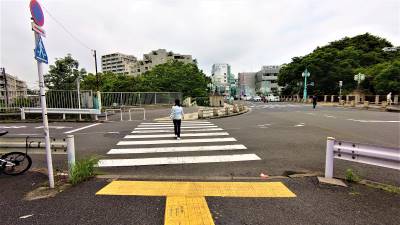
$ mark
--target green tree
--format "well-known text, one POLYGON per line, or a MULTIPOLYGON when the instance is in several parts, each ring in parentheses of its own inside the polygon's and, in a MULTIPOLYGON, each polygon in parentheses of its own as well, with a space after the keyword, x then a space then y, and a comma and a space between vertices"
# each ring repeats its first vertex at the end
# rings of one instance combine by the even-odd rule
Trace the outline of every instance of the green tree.
POLYGON ((76 84, 75 80, 79 77, 84 78, 86 75, 86 70, 82 68, 79 71, 79 62, 71 57, 70 53, 65 57, 60 59, 56 59, 55 65, 50 65, 49 74, 44 75, 44 79, 46 87, 50 89, 57 90, 70 90, 76 88, 76 84))
POLYGON ((297 84, 303 81, 301 74, 307 67, 311 74, 308 80, 314 82, 315 86, 309 88, 309 92, 314 92, 318 94, 338 94, 339 90, 338 82, 343 80, 343 92, 349 92, 355 89, 357 84, 353 79, 354 75, 360 72, 366 74, 366 80, 362 82, 361 86, 366 92, 375 93, 380 89, 379 93, 390 90, 396 92, 398 83, 392 81, 389 86, 382 84, 390 81, 385 78, 395 79, 396 75, 396 66, 393 62, 400 59, 400 52, 385 52, 381 49, 393 45, 386 40, 376 36, 367 33, 350 38, 346 37, 340 40, 332 42, 325 46, 316 48, 313 52, 305 56, 292 58, 292 62, 283 66, 278 75, 278 84, 285 87, 283 91, 284 94, 302 94, 302 87, 297 84), (381 75, 382 78, 377 78, 382 71, 387 71, 385 75, 381 75), (390 64, 394 68, 389 69, 390 64))

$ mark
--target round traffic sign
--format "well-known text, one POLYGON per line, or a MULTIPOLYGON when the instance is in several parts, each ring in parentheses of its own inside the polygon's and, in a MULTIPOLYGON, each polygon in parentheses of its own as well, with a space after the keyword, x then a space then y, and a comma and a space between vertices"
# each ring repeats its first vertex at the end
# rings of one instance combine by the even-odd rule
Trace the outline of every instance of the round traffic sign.
POLYGON ((37 25, 39 26, 43 26, 44 24, 44 15, 42 9, 40 5, 37 1, 38 0, 31 0, 30 3, 30 10, 32 17, 32 18, 37 25))

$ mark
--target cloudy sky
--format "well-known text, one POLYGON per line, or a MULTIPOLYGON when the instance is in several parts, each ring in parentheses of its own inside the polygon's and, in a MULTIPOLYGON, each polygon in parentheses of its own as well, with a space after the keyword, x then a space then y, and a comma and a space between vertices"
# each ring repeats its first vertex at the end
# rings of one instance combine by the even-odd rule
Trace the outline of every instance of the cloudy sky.
MULTIPOLYGON (((209 75, 213 63, 230 63, 234 73, 259 70, 262 65, 289 63, 292 57, 305 55, 317 47, 346 36, 353 36, 367 32, 386 38, 395 45, 400 45, 400 1, 396 0, 219 0, 79 0, 38 0, 46 8, 44 28, 48 34, 44 41, 51 65, 56 59, 71 53, 89 73, 94 71, 94 64, 91 49, 97 49, 98 56, 113 52, 119 52, 134 55, 139 58, 144 54, 156 49, 162 48, 183 54, 190 54, 197 58, 201 69, 209 75), (66 32, 62 26, 72 33, 75 38, 66 32)), ((27 81, 30 87, 37 85, 37 71, 33 56, 34 40, 30 25, 29 0, 0 0, 0 66, 5 67, 7 72, 27 81)))

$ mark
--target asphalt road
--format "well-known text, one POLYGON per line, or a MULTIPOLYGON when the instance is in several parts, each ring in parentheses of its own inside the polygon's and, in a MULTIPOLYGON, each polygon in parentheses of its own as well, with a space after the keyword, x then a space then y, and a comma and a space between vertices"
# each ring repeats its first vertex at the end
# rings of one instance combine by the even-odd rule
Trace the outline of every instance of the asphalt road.
MULTIPOLYGON (((394 147, 399 147, 399 124, 400 114, 385 112, 368 111, 329 107, 318 107, 315 111, 309 105, 278 103, 250 103, 251 112, 238 116, 208 121, 224 132, 230 133, 227 137, 237 139, 234 143, 246 146, 248 149, 223 151, 225 155, 244 154, 254 154, 261 160, 229 162, 146 166, 123 166, 99 168, 101 173, 134 176, 141 180, 155 180, 151 177, 173 180, 177 177, 184 177, 201 180, 210 180, 222 177, 231 177, 254 178, 247 181, 280 181, 295 194, 296 198, 251 198, 205 197, 215 225, 284 224, 397 224, 400 219, 400 195, 357 184, 349 184, 348 188, 319 184, 315 177, 301 178, 259 179, 260 172, 272 176, 300 172, 312 172, 323 173, 324 168, 326 137, 331 136, 338 139, 394 147)), ((66 190, 53 198, 31 201, 23 200, 24 195, 29 191, 45 183, 47 179, 42 173, 29 172, 21 176, 13 177, 0 175, 0 209, 0 220, 5 224, 147 224, 151 225, 164 224, 166 197, 122 196, 101 196, 94 194, 107 185, 112 179, 94 179, 66 190)), ((141 121, 118 121, 119 116, 111 116, 111 122, 96 123, 51 123, 51 135, 57 137, 63 137, 69 133, 75 135, 77 158, 92 155, 99 155, 103 159, 177 157, 195 157, 206 154, 217 158, 221 151, 151 153, 107 155, 110 149, 122 147, 117 145, 139 127, 150 127, 141 121)), ((352 168, 363 178, 400 186, 399 171, 343 161, 335 160, 335 176, 343 178, 345 169, 352 168)), ((40 123, 0 124, 13 135, 40 133, 40 123)), ((150 122, 155 118, 168 115, 168 109, 158 109, 148 113, 150 122)), ((56 168, 66 169, 66 155, 56 155, 54 159, 56 168)), ((34 167, 39 168, 45 167, 45 156, 33 154, 34 167)), ((186 143, 186 147, 196 147, 198 143, 186 143)), ((205 143, 205 145, 226 144, 226 142, 205 143)), ((182 140, 196 139, 201 137, 182 137, 182 140)), ((146 145, 138 145, 133 149, 150 147, 146 145)), ((176 146, 167 144, 160 147, 176 146)))
MULTIPOLYGON (((248 161, 190 164, 143 166, 132 166, 101 168, 101 173, 131 175, 142 177, 165 176, 211 177, 215 176, 232 177, 257 177, 262 173, 270 175, 281 175, 294 172, 311 172, 324 173, 326 137, 330 136, 340 140, 345 140, 391 147, 399 147, 400 127, 400 114, 395 113, 348 109, 327 106, 323 107, 319 106, 314 111, 310 105, 279 103, 250 103, 251 112, 239 116, 220 119, 210 120, 211 123, 224 131, 237 140, 237 144, 242 144, 248 148, 246 150, 224 151, 224 154, 255 154, 262 160, 248 161)), ((186 157, 204 155, 204 152, 175 152, 144 154, 126 154, 110 155, 106 153, 111 149, 119 146, 115 146, 140 125, 144 121, 119 121, 119 115, 114 115, 109 121, 92 126, 93 123, 54 122, 50 124, 52 137, 64 137, 69 133, 75 136, 77 156, 79 158, 91 155, 97 155, 104 159, 173 157, 180 156, 186 157), (80 128, 86 129, 70 132, 80 128)), ((346 169, 351 168, 357 172, 360 176, 371 180, 393 184, 400 186, 400 177, 398 171, 339 160, 335 160, 334 176, 343 177, 346 169)), ((11 134, 41 134, 40 123, 15 123, 0 125, 8 129, 11 134)), ((155 118, 168 115, 169 109, 157 109, 146 113, 149 119, 145 122, 151 122, 155 118)), ((54 155, 55 168, 66 169, 66 155, 54 155)), ((45 167, 45 155, 33 155, 34 167, 45 167)), ((206 154, 212 156, 221 155, 220 151, 211 151, 206 154)), ((197 146, 199 143, 187 143, 186 147, 197 146)), ((139 145, 132 147, 139 148, 148 146, 139 145)), ((216 143, 207 143, 208 146, 216 143)))

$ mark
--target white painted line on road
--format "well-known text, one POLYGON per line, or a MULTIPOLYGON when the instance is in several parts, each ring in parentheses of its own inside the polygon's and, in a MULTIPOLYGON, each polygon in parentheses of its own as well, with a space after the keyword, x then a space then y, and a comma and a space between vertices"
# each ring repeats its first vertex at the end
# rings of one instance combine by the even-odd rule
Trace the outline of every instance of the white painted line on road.
MULTIPOLYGON (((49 129, 69 129, 74 127, 70 127, 58 126, 49 126, 49 129)), ((40 127, 35 127, 35 129, 43 129, 43 126, 38 126, 40 127)))
POLYGON ((301 127, 305 126, 305 123, 301 123, 294 126, 295 127, 301 127))
POLYGON ((94 126, 100 125, 102 123, 95 123, 97 124, 93 124, 83 127, 79 128, 65 132, 63 133, 68 134, 73 133, 77 131, 83 130, 94 126))
POLYGON ((28 126, 0 126, 0 129, 16 129, 25 128, 28 126))
MULTIPOLYGON (((181 134, 181 137, 196 137, 213 136, 222 136, 229 135, 229 133, 225 132, 214 132, 210 133, 185 133, 181 134)), ((154 134, 152 135, 127 135, 123 138, 139 139, 144 138, 166 138, 170 137, 172 138, 176 136, 173 134, 154 134)))
POLYGON ((98 167, 107 167, 130 166, 156 165, 177 164, 205 163, 226 162, 245 161, 260 160, 262 159, 255 154, 237 154, 233 155, 226 155, 204 156, 196 156, 174 157, 147 158, 133 159, 109 159, 99 160, 98 167))
POLYGON ((315 115, 315 113, 307 113, 305 114, 311 115, 315 115))
MULTIPOLYGON (((166 128, 168 129, 156 130, 137 130, 130 132, 133 133, 169 133, 174 131, 174 129, 172 128, 166 128)), ((224 129, 220 128, 206 128, 204 129, 186 129, 183 131, 188 132, 195 132, 212 131, 221 131, 224 129)))
MULTIPOLYGON (((189 129, 199 128, 197 129, 206 128, 217 128, 218 126, 213 125, 211 126, 200 126, 202 127, 196 126, 181 126, 181 129, 188 129, 191 128, 189 129)), ((137 130, 144 130, 159 129, 170 128, 174 128, 173 126, 169 126, 167 127, 139 127, 134 129, 137 130)))
MULTIPOLYGON (((152 125, 143 125, 141 124, 137 126, 139 127, 169 127, 174 126, 173 123, 168 123, 170 124, 152 125)), ((213 124, 181 124, 181 127, 188 126, 194 126, 201 127, 215 125, 213 124)))
POLYGON ((162 144, 172 144, 191 143, 198 143, 217 142, 229 142, 238 141, 234 138, 207 138, 205 139, 191 139, 171 140, 161 140, 141 141, 121 141, 116 144, 119 145, 143 145, 162 144))
POLYGON ((357 122, 370 123, 400 123, 400 121, 392 121, 376 120, 362 120, 350 119, 346 119, 348 120, 357 122))
POLYGON ((331 115, 325 114, 324 113, 324 117, 331 118, 336 118, 336 117, 331 115))
POLYGON ((231 150, 245 150, 248 148, 247 147, 241 144, 236 144, 238 145, 225 145, 203 146, 195 146, 173 147, 166 147, 144 148, 136 148, 116 149, 112 149, 106 154, 130 154, 149 153, 155 153, 176 152, 182 152, 203 151, 210 151, 231 150))
MULTIPOLYGON (((171 121, 169 122, 158 122, 150 123, 144 122, 146 123, 142 123, 140 124, 147 125, 158 125, 169 124, 173 124, 173 122, 171 121)), ((190 121, 181 121, 183 125, 184 124, 209 124, 212 122, 198 122, 192 121, 194 122, 190 121)))

